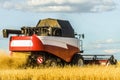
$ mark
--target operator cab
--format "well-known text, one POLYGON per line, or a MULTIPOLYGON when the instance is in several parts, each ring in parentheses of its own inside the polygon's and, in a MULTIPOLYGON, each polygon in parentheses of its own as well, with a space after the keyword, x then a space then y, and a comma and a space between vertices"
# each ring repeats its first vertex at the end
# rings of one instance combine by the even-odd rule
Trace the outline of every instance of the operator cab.
POLYGON ((38 35, 43 36, 54 36, 65 37, 69 37, 74 38, 75 36, 74 34, 74 30, 69 22, 70 21, 62 20, 48 18, 46 19, 40 20, 36 26, 36 28, 37 28, 41 29, 37 32, 39 32, 38 35))

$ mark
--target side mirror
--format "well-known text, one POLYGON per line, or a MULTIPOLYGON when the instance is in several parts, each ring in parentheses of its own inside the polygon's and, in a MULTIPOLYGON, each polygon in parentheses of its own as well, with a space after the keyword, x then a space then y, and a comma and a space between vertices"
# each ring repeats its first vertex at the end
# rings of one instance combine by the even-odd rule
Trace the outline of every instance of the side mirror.
POLYGON ((83 34, 79 34, 75 33, 74 35, 79 37, 80 40, 80 38, 84 39, 85 37, 85 35, 83 34))

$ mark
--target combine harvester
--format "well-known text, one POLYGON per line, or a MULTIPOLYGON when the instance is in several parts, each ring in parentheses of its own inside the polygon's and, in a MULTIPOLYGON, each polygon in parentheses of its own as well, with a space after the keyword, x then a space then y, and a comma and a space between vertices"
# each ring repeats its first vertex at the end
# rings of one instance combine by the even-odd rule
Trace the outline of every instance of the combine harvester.
MULTIPOLYGON (((117 61, 114 57, 113 55, 86 55, 82 54, 83 52, 83 43, 82 38, 83 40, 84 36, 83 34, 76 34, 75 35, 74 30, 69 22, 70 21, 54 19, 49 18, 47 19, 40 20, 36 26, 37 27, 22 27, 21 30, 15 30, 7 29, 3 29, 3 36, 4 38, 8 38, 9 36, 9 34, 18 34, 10 37, 9 48, 11 52, 23 52, 23 54, 29 54, 29 56, 27 60, 27 63, 31 65, 45 65, 52 66, 69 64, 74 65, 81 66, 85 64, 97 64, 106 65, 111 64, 113 65, 117 63, 117 61), (107 58, 104 56, 108 56, 107 58)), ((20 55, 19 57, 21 57, 20 55)))

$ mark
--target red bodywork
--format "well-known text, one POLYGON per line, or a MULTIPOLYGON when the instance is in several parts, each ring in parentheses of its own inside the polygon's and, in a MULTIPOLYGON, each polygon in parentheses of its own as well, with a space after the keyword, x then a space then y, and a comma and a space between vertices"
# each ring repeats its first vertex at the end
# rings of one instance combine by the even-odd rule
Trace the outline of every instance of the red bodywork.
POLYGON ((41 43, 43 42, 35 35, 31 36, 12 36, 10 42, 10 46, 9 44, 10 48, 9 46, 10 50, 11 51, 15 51, 19 52, 17 51, 23 52, 21 51, 25 52, 23 51, 30 51, 28 52, 33 51, 42 51, 50 53, 58 57, 59 57, 67 62, 70 62, 74 54, 79 53, 80 52, 79 48, 72 46, 71 46, 67 44, 67 49, 60 47, 57 46, 57 43, 56 46, 54 46, 41 43), (11 46, 11 42, 15 40, 31 40, 33 44, 33 46, 25 46, 21 47, 17 46, 11 46))
POLYGON ((44 49, 44 47, 41 41, 34 35, 32 36, 12 36, 10 40, 10 45, 9 43, 10 48, 9 46, 10 51, 43 51, 44 49), (23 47, 20 46, 11 47, 13 46, 11 46, 11 42, 14 40, 31 40, 33 42, 33 46, 28 46, 30 47, 27 46, 23 46, 25 47, 21 46, 23 47))

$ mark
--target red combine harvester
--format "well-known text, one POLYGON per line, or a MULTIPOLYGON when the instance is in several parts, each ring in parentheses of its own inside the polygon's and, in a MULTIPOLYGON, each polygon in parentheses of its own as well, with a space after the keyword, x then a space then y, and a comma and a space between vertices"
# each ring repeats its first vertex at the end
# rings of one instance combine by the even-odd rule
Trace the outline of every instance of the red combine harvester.
POLYGON ((69 22, 69 21, 64 20, 52 19, 49 18, 47 19, 40 20, 36 26, 37 27, 22 27, 21 30, 15 30, 7 29, 3 29, 3 37, 8 38, 9 36, 9 34, 17 34, 16 36, 12 36, 10 37, 9 48, 11 52, 23 52, 27 54, 28 51, 29 53, 28 61, 27 63, 31 65, 39 65, 41 64, 51 66, 59 65, 70 64, 74 65, 81 66, 84 64, 105 64, 103 65, 112 64, 116 64, 117 62, 113 55, 81 55, 82 52, 83 54, 83 43, 81 38, 85 38, 83 34, 76 34, 75 35, 74 30, 69 22), (107 58, 102 58, 105 56, 110 56, 107 58), (103 57, 101 58, 97 58, 101 56, 103 57))

